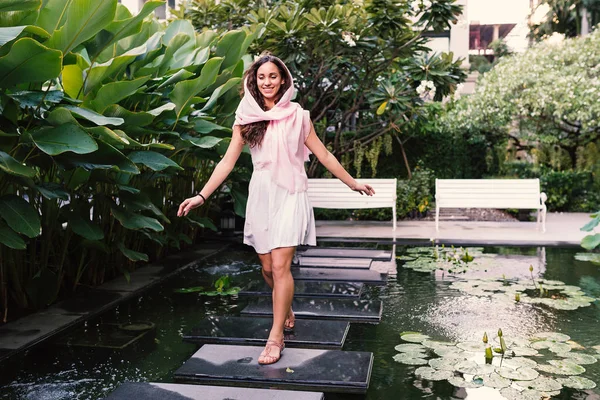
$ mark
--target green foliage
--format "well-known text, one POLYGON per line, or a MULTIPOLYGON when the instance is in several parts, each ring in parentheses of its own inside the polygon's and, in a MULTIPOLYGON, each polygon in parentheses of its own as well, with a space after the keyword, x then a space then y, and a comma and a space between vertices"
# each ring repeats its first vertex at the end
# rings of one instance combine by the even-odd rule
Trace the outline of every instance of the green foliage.
MULTIPOLYGON (((294 76, 299 93, 296 99, 302 106, 309 109, 317 132, 327 147, 347 165, 353 161, 358 176, 363 168, 369 169, 373 176, 377 173, 381 151, 396 136, 403 136, 404 142, 410 138, 406 135, 414 124, 424 124, 429 116, 426 109, 430 101, 438 101, 454 91, 456 87, 466 76, 460 68, 461 60, 453 61, 453 54, 430 54, 424 33, 430 31, 438 32, 448 28, 456 21, 462 10, 455 0, 440 0, 427 4, 404 0, 397 2, 389 0, 347 1, 294 0, 257 2, 245 0, 231 0, 218 2, 213 0, 193 0, 183 13, 191 19, 198 30, 209 28, 226 29, 242 27, 256 35, 257 39, 250 47, 251 53, 260 54, 267 49, 284 60, 294 76), (416 90, 426 81, 435 88, 422 93, 416 90)), ((320 173, 317 162, 313 161, 309 168, 309 176, 316 176, 320 173)))
POLYGON ((234 295, 238 294, 241 289, 240 287, 231 287, 231 281, 230 276, 226 275, 220 277, 214 282, 213 286, 215 290, 208 291, 203 288, 199 286, 195 287, 175 289, 175 293, 197 293, 208 296, 227 296, 234 295))
POLYGON ((533 24, 530 28, 529 36, 535 40, 542 40, 555 33, 559 33, 568 37, 574 37, 581 34, 581 23, 583 8, 587 9, 589 25, 594 26, 600 23, 600 0, 543 0, 537 7, 549 5, 549 9, 544 19, 538 24, 533 24))
POLYGON ((210 206, 187 218, 175 218, 178 203, 203 185, 226 148, 234 111, 239 99, 237 89, 243 70, 242 57, 254 37, 242 31, 196 33, 190 21, 175 20, 168 24, 160 24, 149 16, 162 1, 147 1, 140 13, 134 16, 116 0, 43 0, 13 2, 0 6, 0 151, 0 297, 6 321, 9 302, 20 308, 44 306, 65 291, 76 289, 80 285, 96 285, 119 274, 127 276, 134 263, 154 259, 183 244, 189 244, 200 228, 217 229, 208 217, 210 206), (51 276, 49 296, 34 296, 40 277, 51 276), (11 17, 1 11, 19 12, 19 18, 11 17))
MULTIPOLYGON (((600 233, 596 233, 585 236, 581 243, 582 247, 586 248, 588 250, 593 250, 600 247, 600 233)), ((593 232, 598 225, 600 225, 600 212, 595 212, 597 213, 591 215, 592 220, 580 229, 583 231, 588 232, 593 232)))

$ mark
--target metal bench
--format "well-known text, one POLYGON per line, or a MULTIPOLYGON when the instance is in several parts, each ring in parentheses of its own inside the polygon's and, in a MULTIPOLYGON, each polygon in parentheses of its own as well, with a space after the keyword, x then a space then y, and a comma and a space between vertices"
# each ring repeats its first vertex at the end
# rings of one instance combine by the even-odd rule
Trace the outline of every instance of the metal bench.
POLYGON ((308 195, 312 208, 343 209, 392 208, 393 212, 393 229, 396 230, 396 215, 397 179, 358 179, 358 183, 371 185, 375 191, 375 196, 370 196, 362 195, 349 189, 344 183, 337 179, 308 179, 308 195))
POLYGON ((436 230, 439 230, 439 208, 467 208, 532 209, 537 211, 537 229, 542 221, 542 229, 545 233, 546 213, 547 209, 545 203, 547 197, 545 193, 541 192, 539 179, 436 179, 436 230))

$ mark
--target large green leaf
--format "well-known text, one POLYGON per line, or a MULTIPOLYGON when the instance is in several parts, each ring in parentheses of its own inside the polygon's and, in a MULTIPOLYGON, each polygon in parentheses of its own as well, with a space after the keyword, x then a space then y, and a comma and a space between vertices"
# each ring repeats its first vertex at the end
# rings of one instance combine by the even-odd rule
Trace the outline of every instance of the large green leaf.
POLYGON ((130 174, 139 174, 139 170, 135 164, 121 152, 109 144, 102 141, 98 141, 98 150, 92 153, 83 155, 75 154, 64 155, 58 156, 57 161, 66 166, 75 167, 80 167, 86 170, 103 169, 109 169, 116 170, 130 174))
POLYGON ((598 247, 600 247, 600 233, 597 234, 585 236, 581 243, 581 246, 588 250, 592 250, 598 247))
POLYGON ((68 151, 79 154, 87 154, 98 150, 98 145, 90 135, 83 129, 79 125, 71 123, 67 123, 54 128, 42 129, 31 133, 31 137, 38 148, 48 154, 54 156, 68 151))
POLYGON ((172 167, 182 170, 183 168, 181 167, 175 162, 161 154, 153 151, 140 151, 136 152, 133 152, 128 155, 131 161, 137 164, 142 164, 155 171, 161 171, 167 168, 172 167))
POLYGON ((201 110, 202 112, 206 112, 210 110, 216 103, 219 98, 224 94, 231 89, 235 87, 241 82, 241 78, 231 78, 224 84, 218 87, 212 94, 208 101, 201 110))
POLYGON ((186 218, 189 222, 202 228, 207 228, 212 230, 216 232, 218 229, 210 219, 206 217, 199 217, 191 212, 186 218))
POLYGON ((246 207, 248 198, 248 194, 247 189, 234 186, 231 190, 231 194, 234 200, 234 210, 236 214, 244 218, 246 214, 246 207))
POLYGON ((0 3, 0 12, 18 11, 33 10, 39 9, 41 5, 42 1, 40 0, 3 0, 0 3))
POLYGON ((221 67, 224 69, 236 64, 239 60, 241 56, 240 52, 246 38, 246 34, 239 30, 238 30, 228 32, 218 41, 215 53, 217 57, 223 57, 223 62, 221 67))
POLYGON ((126 208, 131 211, 136 211, 147 210, 152 212, 156 216, 166 223, 170 223, 169 219, 165 216, 162 212, 151 200, 147 195, 143 193, 139 193, 135 194, 127 192, 122 192, 119 196, 126 208))
POLYGON ((68 221, 69 225, 73 231, 78 235, 83 237, 86 239, 94 241, 104 239, 104 232, 98 226, 93 224, 88 218, 84 218, 83 216, 76 212, 69 213, 68 221))
POLYGON ((80 66, 75 64, 65 65, 62 72, 62 81, 63 87, 68 96, 74 99, 81 100, 83 92, 84 76, 83 70, 80 66))
POLYGON ((0 221, 0 243, 10 248, 18 250, 22 250, 26 249, 26 244, 22 238, 1 220, 0 221))
POLYGON ((12 46, 8 54, 0 58, 0 87, 12 87, 21 83, 44 82, 50 79, 56 78, 61 73, 62 65, 62 55, 60 51, 50 49, 40 44, 32 38, 20 38, 12 46))
POLYGON ((147 255, 143 253, 134 251, 130 249, 125 248, 125 247, 120 241, 117 246, 123 255, 127 257, 130 260, 136 262, 141 261, 145 261, 146 263, 149 259, 147 255))
POLYGON ((221 138, 210 136, 193 137, 189 135, 185 134, 181 138, 193 144, 194 146, 206 149, 212 148, 222 141, 223 139, 221 138))
POLYGON ((230 132, 232 128, 228 128, 202 119, 198 119, 194 121, 194 130, 199 133, 204 134, 210 133, 213 131, 223 131, 230 132))
POLYGON ((44 30, 38 27, 34 26, 15 26, 11 27, 0 27, 0 47, 20 36, 24 32, 32 33, 43 38, 49 37, 49 34, 44 30))
POLYGON ((195 96, 214 82, 216 78, 223 60, 222 58, 215 57, 206 62, 206 63, 202 69, 201 74, 198 78, 177 83, 174 88, 169 97, 176 106, 177 119, 179 119, 184 111, 188 108, 195 96))
POLYGON ((58 30, 54 31, 50 39, 46 42, 47 46, 61 51, 65 54, 69 52, 80 44, 97 34, 113 20, 116 12, 117 0, 72 0, 70 6, 67 11, 65 22, 58 30))
POLYGON ((49 91, 21 91, 9 94, 8 96, 17 101, 22 108, 29 108, 27 107, 35 108, 39 107, 45 110, 44 103, 52 103, 57 104, 61 102, 64 97, 64 93, 59 90, 53 90, 49 91))
POLYGON ((47 199, 52 200, 59 199, 64 200, 68 200, 69 196, 67 192, 64 188, 64 186, 54 183, 40 183, 34 187, 47 199))
POLYGON ((41 9, 35 25, 40 27, 51 34, 62 26, 65 22, 67 15, 67 9, 73 0, 47 0, 41 9))
POLYGON ((23 234, 29 238, 33 238, 39 236, 41 232, 41 224, 38 211, 26 201, 22 198, 15 195, 7 195, 0 197, 0 216, 5 220, 9 227, 16 232, 23 234))
POLYGON ((154 10, 164 4, 164 1, 151 0, 146 2, 145 2, 141 10, 135 15, 127 15, 126 18, 121 19, 118 14, 116 19, 103 29, 111 34, 99 45, 95 54, 99 54, 106 50, 109 47, 113 46, 122 39, 140 32, 141 31, 144 18, 151 14, 154 10))
POLYGON ((36 174, 36 170, 19 162, 12 157, 8 154, 4 152, 0 151, 0 170, 11 175, 20 176, 30 178, 34 177, 36 174))
POLYGON ((90 96, 84 101, 84 106, 91 106, 97 111, 102 113, 109 105, 115 104, 124 99, 132 95, 151 78, 147 76, 132 80, 112 82, 101 87, 93 100, 92 100, 90 96))
POLYGON ((600 225, 600 213, 596 214, 591 215, 592 220, 590 221, 580 229, 581 231, 590 232, 599 225, 600 225))
POLYGON ((160 223, 159 221, 153 218, 134 213, 116 206, 111 208, 113 214, 118 221, 126 228, 131 230, 148 229, 155 231, 163 231, 164 227, 160 223))
POLYGON ((125 122, 122 118, 112 117, 108 117, 91 110, 82 107, 68 106, 68 105, 63 107, 68 110, 76 116, 83 118, 100 126, 109 125, 114 125, 116 126, 121 125, 125 122))
POLYGON ((87 72, 85 87, 85 95, 95 91, 99 88, 106 79, 122 74, 125 68, 137 57, 146 53, 147 49, 146 44, 135 48, 119 56, 112 58, 101 64, 94 64, 87 72))

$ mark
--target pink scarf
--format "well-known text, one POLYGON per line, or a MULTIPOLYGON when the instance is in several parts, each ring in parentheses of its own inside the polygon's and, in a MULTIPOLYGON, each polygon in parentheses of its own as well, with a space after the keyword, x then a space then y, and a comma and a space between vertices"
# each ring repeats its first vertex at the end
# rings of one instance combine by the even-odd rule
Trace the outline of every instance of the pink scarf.
POLYGON ((260 121, 270 121, 265 134, 265 138, 269 135, 272 142, 270 153, 271 163, 270 169, 273 182, 279 186, 287 189, 291 193, 307 191, 307 178, 303 162, 308 161, 309 152, 304 143, 310 132, 310 115, 308 111, 303 110, 299 104, 291 101, 295 93, 293 79, 291 84, 280 100, 272 109, 265 111, 260 107, 248 89, 246 80, 244 84, 244 96, 236 111, 236 125, 244 125, 260 121))

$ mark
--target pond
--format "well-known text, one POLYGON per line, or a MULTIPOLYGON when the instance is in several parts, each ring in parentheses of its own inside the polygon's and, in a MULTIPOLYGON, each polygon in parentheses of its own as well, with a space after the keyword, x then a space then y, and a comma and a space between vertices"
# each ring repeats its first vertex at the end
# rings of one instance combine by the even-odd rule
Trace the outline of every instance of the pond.
MULTIPOLYGON (((419 398, 446 399, 492 399, 516 393, 501 388, 515 382, 523 389, 530 387, 567 399, 599 398, 599 389, 572 389, 564 386, 591 387, 590 381, 600 383, 600 346, 599 324, 600 265, 574 259, 577 249, 549 248, 473 248, 469 249, 397 247, 397 264, 391 268, 387 286, 368 288, 363 297, 383 300, 383 316, 379 325, 352 324, 344 349, 374 352, 374 364, 367 396, 327 395, 326 400, 419 398), (501 358, 504 363, 501 376, 492 378, 485 364, 484 332, 495 355, 492 364, 498 368, 501 358), (474 387, 467 389, 453 386, 448 380, 466 379, 474 387), (498 336, 500 328, 506 345, 505 358, 500 355, 502 348, 498 336), (558 381, 563 388, 559 393, 553 392, 558 381), (543 380, 541 375, 558 379, 543 380)), ((196 350, 197 346, 182 342, 181 336, 201 320, 209 315, 238 315, 248 301, 242 297, 209 297, 193 293, 177 293, 176 289, 197 286, 209 287, 219 277, 228 274, 233 285, 241 286, 262 278, 256 256, 240 245, 215 256, 195 269, 189 269, 143 295, 87 323, 77 331, 51 341, 0 367, 0 399, 56 400, 63 399, 100 399, 124 381, 172 382, 172 375, 196 350), (117 324, 152 322, 156 329, 131 341, 113 333, 117 324), (106 348, 88 346, 101 339, 106 348), (64 343, 78 341, 80 346, 67 347, 64 343)), ((540 392, 524 392, 534 398, 540 392)))

